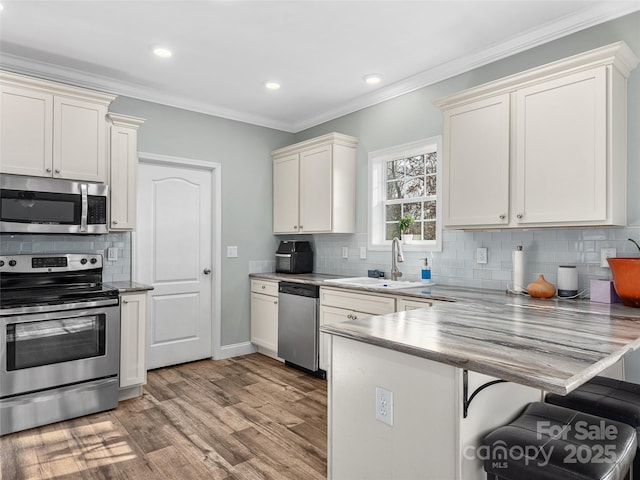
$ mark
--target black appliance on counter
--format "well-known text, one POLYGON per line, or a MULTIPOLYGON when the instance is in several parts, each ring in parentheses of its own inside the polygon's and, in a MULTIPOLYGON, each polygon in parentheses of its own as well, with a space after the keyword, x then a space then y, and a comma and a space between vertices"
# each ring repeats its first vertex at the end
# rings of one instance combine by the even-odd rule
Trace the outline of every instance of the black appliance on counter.
POLYGON ((294 274, 311 273, 313 270, 313 253, 309 241, 286 240, 281 242, 275 254, 276 260, 276 272, 281 273, 289 273, 294 274))

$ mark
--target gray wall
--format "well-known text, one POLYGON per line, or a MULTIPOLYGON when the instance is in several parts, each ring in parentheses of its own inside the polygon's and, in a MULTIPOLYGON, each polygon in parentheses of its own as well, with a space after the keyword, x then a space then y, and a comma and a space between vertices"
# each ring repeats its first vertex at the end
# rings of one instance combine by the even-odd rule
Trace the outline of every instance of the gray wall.
POLYGON ((270 151, 295 142, 292 134, 125 97, 119 97, 111 104, 110 111, 145 118, 145 122, 139 131, 138 151, 220 163, 222 175, 222 211, 221 320, 221 345, 229 345, 249 340, 249 262, 273 258, 276 243, 272 234, 272 171, 270 151), (226 248, 229 244, 238 246, 238 258, 226 258, 226 248))

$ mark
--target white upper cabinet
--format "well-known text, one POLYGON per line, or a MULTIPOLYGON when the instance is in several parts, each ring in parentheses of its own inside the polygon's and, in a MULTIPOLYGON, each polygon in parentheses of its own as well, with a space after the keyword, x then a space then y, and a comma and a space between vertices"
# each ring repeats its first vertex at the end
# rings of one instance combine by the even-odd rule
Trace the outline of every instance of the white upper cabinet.
POLYGON ((470 226, 477 225, 504 225, 508 224, 509 202, 510 103, 508 94, 503 94, 449 109, 444 112, 444 129, 448 134, 444 136, 443 189, 443 199, 444 225, 470 226))
POLYGON ((444 122, 444 226, 451 228, 486 228, 550 226, 626 225, 626 119, 627 113, 626 80, 639 61, 625 43, 619 42, 474 88, 435 102, 443 110, 444 122))
POLYGON ((356 147, 358 140, 352 137, 335 133, 331 133, 320 137, 277 150, 272 153, 273 163, 273 228, 275 234, 304 233, 353 233, 355 229, 355 195, 356 147))
POLYGON ((138 159, 137 148, 137 130, 144 120, 140 118, 127 116, 109 112, 108 117, 112 124, 110 128, 110 174, 109 178, 110 192, 110 230, 135 230, 136 218, 137 170, 138 159))
POLYGON ((98 182, 106 182, 108 168, 106 115, 108 106, 115 97, 101 93, 5 72, 0 72, 0 171, 4 173, 61 178, 98 182))

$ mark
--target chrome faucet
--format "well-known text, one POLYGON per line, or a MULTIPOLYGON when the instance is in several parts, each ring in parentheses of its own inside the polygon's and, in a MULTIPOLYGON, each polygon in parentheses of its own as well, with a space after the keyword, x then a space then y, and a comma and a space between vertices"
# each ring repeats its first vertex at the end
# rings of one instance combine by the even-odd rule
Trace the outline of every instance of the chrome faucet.
POLYGON ((402 249, 400 241, 397 236, 392 239, 392 249, 391 247, 392 257, 391 280, 396 280, 402 276, 402 272, 397 268, 397 262, 404 262, 404 258, 402 249))

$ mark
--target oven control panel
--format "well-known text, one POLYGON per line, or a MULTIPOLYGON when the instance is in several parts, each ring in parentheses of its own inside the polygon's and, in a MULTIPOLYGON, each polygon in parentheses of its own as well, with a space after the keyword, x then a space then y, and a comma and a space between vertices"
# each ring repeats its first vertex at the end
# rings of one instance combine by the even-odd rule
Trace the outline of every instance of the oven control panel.
POLYGON ((101 254, 42 254, 40 255, 10 255, 0 256, 0 272, 30 273, 47 272, 59 272, 85 270, 98 269, 103 267, 103 259, 101 254))

